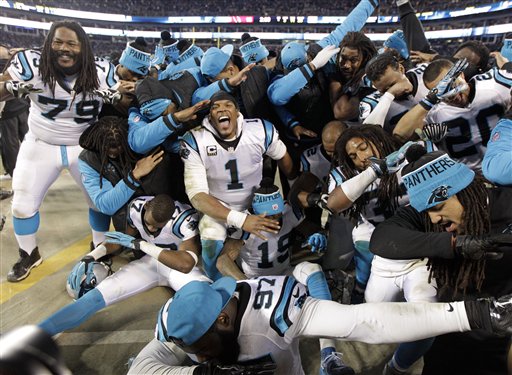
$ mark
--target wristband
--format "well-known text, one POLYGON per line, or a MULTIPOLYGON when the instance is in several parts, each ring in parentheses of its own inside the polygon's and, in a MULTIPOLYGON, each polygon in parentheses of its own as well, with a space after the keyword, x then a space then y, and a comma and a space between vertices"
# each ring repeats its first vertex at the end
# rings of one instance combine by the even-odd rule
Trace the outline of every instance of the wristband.
POLYGON ((93 257, 95 261, 96 260, 106 255, 107 253, 107 249, 105 245, 101 244, 88 254, 86 255, 93 257))
POLYGON ((231 210, 228 215, 227 218, 227 224, 234 227, 242 229, 244 223, 248 215, 239 211, 231 210))
POLYGON ((197 265, 198 261, 198 257, 193 251, 187 250, 185 251, 189 254, 191 255, 194 260, 195 264, 194 262, 194 268, 197 265))
POLYGON ((370 167, 366 169, 358 175, 342 183, 340 186, 343 191, 348 199, 352 202, 354 202, 363 194, 367 187, 377 179, 377 175, 375 171, 370 167))
POLYGON ((140 250, 157 260, 159 255, 163 250, 163 249, 155 245, 149 243, 145 241, 140 241, 139 244, 140 250))

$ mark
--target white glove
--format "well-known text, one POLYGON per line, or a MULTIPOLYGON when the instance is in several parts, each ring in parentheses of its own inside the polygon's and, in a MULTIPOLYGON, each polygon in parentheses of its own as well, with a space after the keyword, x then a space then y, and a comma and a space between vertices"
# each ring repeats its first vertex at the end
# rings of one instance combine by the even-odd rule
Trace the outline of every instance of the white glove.
POLYGON ((103 101, 105 104, 116 105, 122 98, 122 94, 118 91, 110 89, 104 89, 102 90, 94 90, 94 94, 101 97, 103 101))
POLYGON ((341 49, 332 45, 328 45, 319 52, 317 54, 311 62, 314 66, 316 70, 320 69, 321 68, 327 64, 331 58, 337 54, 340 50, 341 49))
POLYGON ((15 81, 5 81, 5 89, 10 93, 16 98, 23 98, 27 97, 31 93, 41 93, 44 91, 41 89, 33 88, 33 84, 15 81))

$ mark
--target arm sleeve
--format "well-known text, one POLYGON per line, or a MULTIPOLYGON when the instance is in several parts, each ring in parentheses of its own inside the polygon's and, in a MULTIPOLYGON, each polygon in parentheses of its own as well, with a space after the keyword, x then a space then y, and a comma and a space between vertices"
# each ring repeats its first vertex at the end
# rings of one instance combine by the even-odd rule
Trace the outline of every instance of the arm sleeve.
POLYGON ((485 177, 489 180, 500 185, 512 185, 512 120, 508 119, 501 119, 492 132, 482 164, 482 170, 485 177))
POLYGON ((434 52, 431 47, 425 34, 421 21, 417 18, 415 10, 409 2, 398 6, 400 21, 409 50, 413 50, 428 53, 434 52))
POLYGON ((204 100, 210 99, 212 95, 213 95, 217 92, 222 90, 232 94, 233 87, 228 84, 227 79, 223 79, 212 83, 206 86, 200 87, 193 93, 192 100, 192 105, 204 100))
POLYGON ((186 134, 181 144, 182 149, 181 153, 184 164, 184 180, 186 192, 190 200, 196 195, 201 192, 209 194, 207 175, 205 167, 203 164, 200 156, 186 141, 187 134, 186 134))
POLYGON ((153 374, 154 375, 192 375, 196 366, 190 366, 192 363, 184 351, 172 343, 163 343, 154 338, 141 351, 134 360, 128 372, 128 375, 153 374))
POLYGON ((98 172, 85 162, 79 159, 79 169, 81 173, 83 185, 97 209, 101 212, 108 215, 112 215, 128 202, 139 185, 139 183, 134 180, 130 173, 125 179, 121 180, 114 186, 105 178, 102 179, 102 186, 100 189, 100 176, 98 172))
POLYGON ((266 150, 265 154, 274 160, 278 160, 282 159, 285 155, 287 151, 286 147, 283 142, 279 139, 279 135, 277 131, 273 125, 269 121, 264 120, 264 125, 266 133, 266 137, 269 139, 264 142, 267 143, 268 141, 268 147, 266 144, 266 150))
POLYGON ((177 135, 175 131, 181 128, 181 124, 176 123, 172 115, 162 116, 151 122, 149 122, 142 116, 137 108, 130 108, 129 118, 128 141, 132 150, 140 154, 145 154, 155 147, 161 144, 171 135, 177 135))
POLYGON ((389 111, 390 107, 394 100, 394 96, 387 92, 379 99, 378 103, 375 107, 371 112, 366 118, 363 123, 366 124, 372 124, 379 125, 383 128, 385 121, 386 117, 389 111))
POLYGON ((408 206, 399 209, 394 216, 377 225, 372 235, 370 243, 370 251, 377 255, 391 259, 410 259, 426 257, 436 257, 448 259, 454 258, 454 253, 452 249, 452 234, 447 232, 435 233, 427 233, 422 231, 424 227, 423 216, 412 207, 408 206))
POLYGON ((362 0, 349 14, 343 22, 333 31, 327 36, 317 43, 323 48, 329 45, 338 46, 347 33, 353 31, 355 32, 360 31, 365 24, 368 18, 373 12, 375 8, 372 1, 368 0, 362 0))
POLYGON ((285 75, 275 79, 269 86, 267 90, 267 93, 270 100, 274 105, 281 106, 287 104, 295 94, 305 87, 309 80, 313 77, 314 73, 309 64, 305 64, 301 67, 296 69, 285 75))

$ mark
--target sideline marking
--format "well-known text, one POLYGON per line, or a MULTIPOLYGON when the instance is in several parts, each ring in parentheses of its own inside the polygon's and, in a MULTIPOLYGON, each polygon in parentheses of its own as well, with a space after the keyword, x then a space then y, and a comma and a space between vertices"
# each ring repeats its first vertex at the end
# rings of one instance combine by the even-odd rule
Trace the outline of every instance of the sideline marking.
POLYGON ((30 275, 25 279, 16 283, 11 283, 3 280, 0 284, 0 305, 9 300, 16 295, 28 289, 46 277, 58 271, 68 264, 79 259, 89 252, 89 246, 92 236, 90 235, 74 243, 48 258, 44 259, 41 265, 32 269, 30 275))

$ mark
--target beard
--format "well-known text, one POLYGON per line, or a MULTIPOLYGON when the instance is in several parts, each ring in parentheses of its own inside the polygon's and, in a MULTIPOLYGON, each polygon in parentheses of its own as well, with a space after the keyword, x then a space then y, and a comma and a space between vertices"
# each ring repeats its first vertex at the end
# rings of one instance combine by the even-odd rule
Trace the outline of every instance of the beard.
POLYGON ((230 364, 234 364, 238 362, 238 358, 240 351, 240 347, 238 343, 237 337, 233 331, 229 333, 219 333, 223 350, 217 359, 220 363, 226 365, 230 364))
POLYGON ((68 76, 76 74, 81 70, 81 64, 80 60, 81 54, 76 54, 69 52, 64 52, 51 50, 51 58, 57 71, 64 76, 68 76), (73 66, 69 67, 62 67, 57 63, 57 59, 62 56, 68 56, 72 58, 75 62, 73 66))

